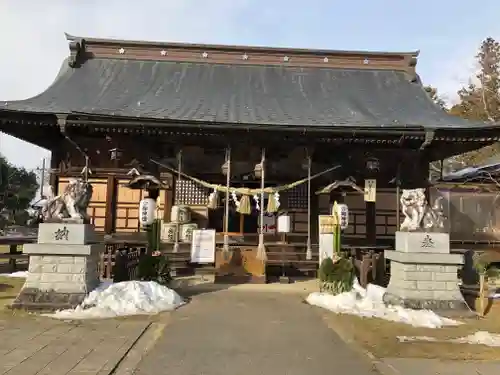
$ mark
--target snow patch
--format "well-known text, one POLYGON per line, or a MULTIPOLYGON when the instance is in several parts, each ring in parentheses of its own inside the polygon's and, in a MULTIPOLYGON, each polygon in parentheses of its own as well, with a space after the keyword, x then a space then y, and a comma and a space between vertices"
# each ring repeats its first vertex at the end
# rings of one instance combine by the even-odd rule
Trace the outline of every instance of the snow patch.
POLYGON ((454 326, 463 324, 457 321, 442 317, 429 310, 416 310, 405 308, 398 306, 386 306, 383 301, 383 296, 385 292, 385 288, 376 285, 370 284, 365 289, 360 286, 357 280, 355 280, 352 291, 342 293, 335 296, 327 293, 314 292, 307 297, 306 302, 312 305, 324 308, 335 313, 355 315, 362 317, 378 318, 390 321, 408 324, 415 327, 438 328, 445 326, 454 326))
POLYGON ((165 311, 172 311, 184 304, 183 299, 173 290, 167 287, 154 282, 134 281, 129 281, 112 284, 102 284, 96 289, 90 293, 80 305, 73 309, 61 310, 51 314, 43 314, 47 316, 58 319, 84 319, 107 318, 135 315, 150 315, 159 313, 165 311))
POLYGON ((19 272, 7 273, 0 274, 0 277, 4 277, 19 278, 27 278, 28 274, 28 271, 17 271, 19 272))
POLYGON ((492 333, 485 331, 478 331, 471 335, 463 337, 453 339, 443 340, 438 339, 434 337, 424 336, 397 336, 397 339, 401 342, 415 342, 420 341, 442 343, 446 342, 460 344, 468 344, 483 345, 491 347, 500 347, 500 334, 492 333))

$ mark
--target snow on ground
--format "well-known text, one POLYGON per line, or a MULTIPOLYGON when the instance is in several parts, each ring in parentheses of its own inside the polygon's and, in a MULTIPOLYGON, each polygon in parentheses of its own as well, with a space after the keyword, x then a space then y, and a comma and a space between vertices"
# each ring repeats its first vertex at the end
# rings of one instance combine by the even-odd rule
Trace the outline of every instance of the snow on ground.
POLYGON ((155 282, 133 281, 128 281, 111 284, 103 284, 88 295, 82 303, 82 304, 73 309, 61 310, 51 314, 43 314, 47 316, 58 319, 84 319, 107 318, 122 316, 156 314, 163 311, 172 311, 185 303, 175 291, 155 282))
POLYGON ((414 342, 418 341, 433 342, 437 342, 442 343, 447 342, 461 344, 470 344, 483 345, 493 347, 500 347, 500 334, 492 333, 485 331, 478 331, 471 335, 463 337, 453 339, 443 340, 438 339, 434 337, 424 336, 397 336, 397 339, 401 342, 414 342))
POLYGON ((0 274, 0 277, 4 277, 19 278, 27 278, 28 272, 29 271, 17 271, 19 272, 8 273, 4 273, 0 274))
POLYGON ((386 306, 383 301, 383 296, 385 292, 385 288, 370 283, 366 289, 362 288, 356 279, 353 288, 350 292, 341 293, 335 296, 327 293, 314 292, 309 295, 306 300, 309 304, 324 308, 335 313, 355 315, 362 317, 373 317, 395 322, 405 323, 416 327, 439 328, 446 326, 459 325, 463 323, 442 317, 429 310, 414 310, 405 308, 398 306, 386 306))

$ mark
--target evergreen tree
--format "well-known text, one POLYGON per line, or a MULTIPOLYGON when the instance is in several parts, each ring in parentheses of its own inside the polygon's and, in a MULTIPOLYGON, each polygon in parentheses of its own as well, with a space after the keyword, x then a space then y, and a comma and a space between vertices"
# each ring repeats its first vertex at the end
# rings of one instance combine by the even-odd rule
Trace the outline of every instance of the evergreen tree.
POLYGON ((23 168, 19 168, 11 164, 0 154, 0 228, 2 228, 7 224, 15 223, 18 224, 24 224, 23 220, 27 217, 25 213, 29 207, 35 196, 38 186, 36 174, 23 168))
MULTIPOLYGON (((458 91, 460 102, 452 107, 449 112, 454 115, 473 120, 496 122, 500 121, 500 43, 489 37, 483 41, 476 56, 479 69, 473 81, 458 91)), ((468 165, 478 165, 483 163, 488 159, 500 154, 500 143, 495 144, 460 156, 459 159, 464 163, 468 165)))

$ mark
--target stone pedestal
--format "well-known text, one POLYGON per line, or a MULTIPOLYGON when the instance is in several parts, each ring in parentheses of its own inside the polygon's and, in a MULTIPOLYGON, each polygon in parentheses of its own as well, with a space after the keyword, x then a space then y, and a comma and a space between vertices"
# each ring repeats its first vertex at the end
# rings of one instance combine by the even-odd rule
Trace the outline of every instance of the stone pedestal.
POLYGON ((100 282, 98 267, 100 255, 104 250, 104 244, 95 243, 96 239, 93 226, 89 224, 43 223, 39 226, 38 243, 24 245, 22 252, 29 255, 29 270, 27 279, 22 289, 12 305, 13 308, 22 308, 30 310, 51 310, 71 308, 81 303, 87 294, 98 286, 100 282))
POLYGON ((450 254, 449 247, 449 235, 445 233, 401 232, 396 232, 396 251, 385 250, 385 258, 390 260, 391 274, 390 281, 383 301, 388 304, 397 305, 415 309, 448 310, 461 310, 468 311, 467 306, 459 289, 458 280, 458 270, 463 263, 463 256, 459 254, 450 254))

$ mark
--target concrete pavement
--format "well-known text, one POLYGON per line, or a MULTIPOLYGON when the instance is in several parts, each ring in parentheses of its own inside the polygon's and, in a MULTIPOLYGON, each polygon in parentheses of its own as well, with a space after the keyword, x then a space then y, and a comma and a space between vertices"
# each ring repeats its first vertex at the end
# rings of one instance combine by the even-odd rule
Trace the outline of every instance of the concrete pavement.
POLYGON ((268 375, 272 374, 303 375, 311 374, 318 375, 337 373, 352 373, 358 375, 372 375, 377 373, 368 359, 350 348, 330 329, 324 323, 319 310, 304 303, 298 295, 225 290, 195 296, 191 303, 171 315, 169 323, 163 334, 154 347, 139 364, 134 374, 139 375, 153 375, 164 373, 171 375, 268 375))

